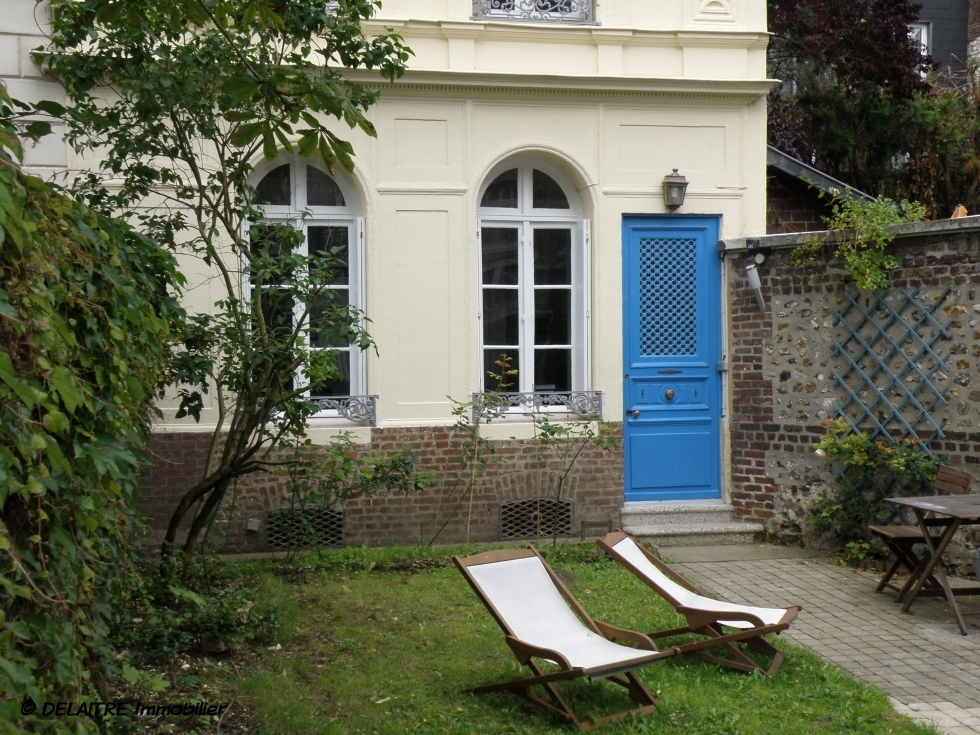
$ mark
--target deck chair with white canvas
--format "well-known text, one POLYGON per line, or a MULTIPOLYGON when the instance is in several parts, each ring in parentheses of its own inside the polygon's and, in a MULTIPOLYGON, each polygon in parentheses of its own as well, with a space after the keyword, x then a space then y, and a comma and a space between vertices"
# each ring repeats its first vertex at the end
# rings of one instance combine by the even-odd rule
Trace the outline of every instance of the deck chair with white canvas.
POLYGON ((646 549, 639 545, 624 532, 618 530, 597 541, 599 546, 673 606, 688 621, 686 626, 647 634, 652 640, 691 632, 707 637, 702 639, 693 639, 677 647, 681 653, 701 660, 747 672, 758 671, 768 676, 775 675, 784 660, 783 654, 761 636, 786 630, 803 608, 796 605, 783 608, 763 608, 734 604, 710 598, 646 549), (771 657, 770 667, 764 669, 735 644, 742 641, 749 651, 771 657), (732 658, 711 655, 708 650, 717 647, 724 649, 732 658))
POLYGON ((652 640, 643 634, 614 627, 592 619, 538 553, 533 549, 491 551, 464 558, 453 557, 455 564, 505 633, 506 642, 521 664, 529 667, 534 676, 469 689, 473 693, 508 691, 573 723, 583 732, 634 713, 649 714, 656 710, 656 700, 632 671, 676 654, 676 648, 659 652, 652 640), (626 688, 630 697, 640 707, 592 721, 579 720, 554 686, 555 682, 572 679, 585 676, 590 682, 606 679, 626 688), (535 659, 556 663, 559 669, 546 672, 535 659), (531 688, 541 686, 550 702, 534 694, 531 688), (617 639, 635 643, 642 648, 633 648, 612 642, 617 639))

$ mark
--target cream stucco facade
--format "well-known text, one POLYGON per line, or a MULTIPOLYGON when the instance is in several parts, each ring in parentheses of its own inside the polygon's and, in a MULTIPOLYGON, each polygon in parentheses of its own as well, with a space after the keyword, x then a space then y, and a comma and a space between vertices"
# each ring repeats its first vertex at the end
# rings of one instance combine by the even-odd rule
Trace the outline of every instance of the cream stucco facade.
MULTIPOLYGON (((420 426, 452 423, 448 395, 464 401, 482 386, 478 210, 488 177, 506 161, 538 163, 577 198, 576 213, 582 225, 584 310, 582 388, 603 392, 603 418, 622 421, 622 215, 664 213, 662 178, 676 167, 691 181, 682 213, 721 215, 721 237, 734 238, 765 231, 766 92, 766 6, 763 0, 606 0, 594 3, 592 24, 475 19, 472 0, 388 0, 369 33, 393 27, 414 51, 406 77, 393 84, 383 83, 380 103, 368 113, 379 131, 376 139, 336 128, 353 143, 357 157, 353 175, 337 175, 362 242, 361 298, 379 353, 366 355, 360 392, 378 395, 378 426, 420 426)), ((15 97, 59 99, 61 91, 35 68, 27 52, 44 42, 38 21, 45 11, 31 0, 8 0, 0 25, 0 72, 15 97)), ((45 176, 85 166, 53 136, 28 153, 27 165, 45 176)), ((189 309, 209 309, 218 294, 211 293, 206 271, 186 262, 193 285, 186 296, 189 309)), ((214 408, 206 408, 200 424, 176 420, 167 406, 159 431, 208 431, 214 408)), ((352 426, 340 419, 322 419, 314 429, 317 435, 352 426)), ((521 429, 506 425, 501 436, 512 436, 521 429)))

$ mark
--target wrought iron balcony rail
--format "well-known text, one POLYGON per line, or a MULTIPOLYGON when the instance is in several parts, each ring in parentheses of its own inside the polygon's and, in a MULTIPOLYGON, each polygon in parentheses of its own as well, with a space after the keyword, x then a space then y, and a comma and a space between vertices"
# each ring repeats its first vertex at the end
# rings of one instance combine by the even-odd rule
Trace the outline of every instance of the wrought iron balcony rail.
POLYGON ((522 21, 531 22, 553 22, 587 24, 593 23, 593 0, 473 0, 473 19, 522 21))
POLYGON ((602 413, 602 391, 573 391, 556 393, 472 393, 472 417, 474 422, 487 417, 495 418, 510 413, 525 414, 556 409, 585 418, 593 418, 600 417, 602 413))
POLYGON ((363 396, 319 397, 310 399, 313 404, 317 406, 319 411, 336 411, 339 416, 355 423, 367 423, 371 426, 376 426, 376 406, 379 395, 365 395, 363 396))

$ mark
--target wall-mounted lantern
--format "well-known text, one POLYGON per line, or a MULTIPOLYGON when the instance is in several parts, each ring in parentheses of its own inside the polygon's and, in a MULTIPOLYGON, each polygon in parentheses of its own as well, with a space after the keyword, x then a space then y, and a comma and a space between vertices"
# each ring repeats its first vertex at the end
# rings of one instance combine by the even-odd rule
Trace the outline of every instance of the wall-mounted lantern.
POLYGON ((664 176, 663 185, 665 205, 672 212, 678 209, 684 203, 688 182, 685 176, 679 174, 678 169, 674 168, 672 174, 664 176))

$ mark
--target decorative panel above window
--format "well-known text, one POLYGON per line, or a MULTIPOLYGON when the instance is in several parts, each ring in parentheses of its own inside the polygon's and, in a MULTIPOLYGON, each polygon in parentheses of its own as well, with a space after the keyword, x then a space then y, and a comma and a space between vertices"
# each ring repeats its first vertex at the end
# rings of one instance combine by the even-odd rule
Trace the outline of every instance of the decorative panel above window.
POLYGON ((559 22, 588 24, 593 23, 593 0, 474 0, 473 5, 474 18, 534 22, 559 22))

